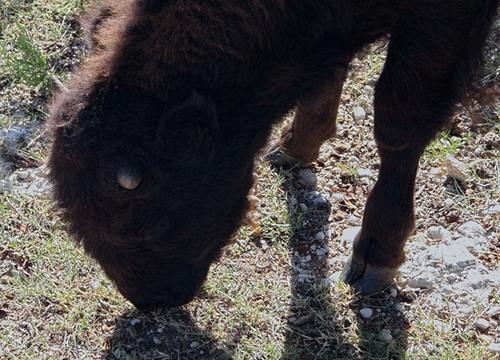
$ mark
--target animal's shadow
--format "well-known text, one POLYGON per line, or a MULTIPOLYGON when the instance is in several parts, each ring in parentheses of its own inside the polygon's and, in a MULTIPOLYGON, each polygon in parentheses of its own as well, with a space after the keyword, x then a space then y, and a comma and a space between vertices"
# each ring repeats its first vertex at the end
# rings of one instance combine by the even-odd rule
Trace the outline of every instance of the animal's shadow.
POLYGON ((134 310, 124 314, 117 320, 113 334, 108 340, 109 350, 104 351, 101 358, 105 360, 120 359, 187 359, 227 360, 233 358, 228 351, 217 347, 217 343, 211 334, 197 327, 196 322, 192 317, 191 313, 182 308, 174 308, 172 309, 158 310, 148 313, 141 313, 134 310))
POLYGON ((282 173, 287 179, 283 186, 286 193, 290 222, 294 230, 289 243, 290 261, 292 265, 290 277, 292 299, 290 305, 288 330, 286 334, 284 359, 299 359, 303 360, 322 359, 403 359, 407 346, 407 320, 401 311, 402 307, 400 299, 388 291, 368 297, 354 297, 350 304, 347 299, 342 306, 337 305, 332 295, 336 286, 348 286, 332 280, 332 270, 328 265, 328 250, 330 221, 331 203, 316 191, 316 186, 304 186, 297 175, 297 168, 282 173), (362 308, 370 308, 374 313, 368 320, 358 314, 362 308), (393 337, 392 341, 382 339, 381 329, 388 329, 393 337), (352 334, 357 334, 358 340, 352 339, 352 334))

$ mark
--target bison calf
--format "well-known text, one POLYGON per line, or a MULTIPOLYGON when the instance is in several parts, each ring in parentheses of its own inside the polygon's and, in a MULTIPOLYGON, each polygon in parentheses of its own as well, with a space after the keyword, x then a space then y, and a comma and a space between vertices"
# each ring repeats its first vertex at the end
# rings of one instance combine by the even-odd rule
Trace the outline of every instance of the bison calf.
POLYGON ((499 0, 337 0, 333 1, 283 0, 227 0, 199 1, 117 0, 104 2, 90 13, 87 24, 90 55, 55 98, 50 123, 54 140, 49 162, 57 202, 72 234, 102 266, 108 276, 115 281, 121 293, 141 310, 157 306, 178 306, 191 300, 205 279, 210 265, 240 224, 248 207, 247 194, 251 187, 254 155, 264 146, 272 126, 295 106, 295 120, 283 133, 278 147, 269 157, 279 164, 285 154, 306 165, 316 160, 322 143, 335 135, 335 120, 345 73, 354 54, 379 37, 391 34, 387 59, 375 92, 375 136, 381 161, 379 177, 367 200, 362 227, 343 278, 364 293, 379 291, 389 283, 404 260, 404 244, 414 227, 413 192, 419 158, 427 145, 450 118, 458 102, 466 99, 474 85, 474 76, 481 63, 481 51, 499 0))

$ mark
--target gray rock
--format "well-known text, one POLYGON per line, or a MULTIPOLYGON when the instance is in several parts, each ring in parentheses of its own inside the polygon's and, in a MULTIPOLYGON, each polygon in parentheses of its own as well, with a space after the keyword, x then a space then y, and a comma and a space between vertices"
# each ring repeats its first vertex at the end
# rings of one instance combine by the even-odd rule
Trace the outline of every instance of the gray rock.
POLYGON ((372 178, 373 176, 373 174, 371 170, 367 169, 364 169, 362 168, 357 170, 358 174, 359 177, 364 178, 364 177, 368 178, 372 178))
POLYGON ((463 270, 465 267, 476 264, 476 259, 467 249, 462 246, 452 243, 454 244, 449 245, 443 244, 439 244, 434 246, 430 246, 428 251, 431 256, 442 261, 444 265, 452 270, 463 270))
POLYGON ((462 225, 457 229, 461 234, 467 237, 470 237, 475 239, 477 237, 486 237, 486 232, 481 224, 478 223, 473 221, 469 221, 462 225))
POLYGON ((488 320, 481 318, 480 318, 476 320, 475 323, 476 328, 482 331, 486 331, 490 326, 490 324, 488 320))
POLYGON ((445 164, 447 175, 457 180, 463 184, 465 184, 469 176, 469 170, 466 165, 455 158, 450 154, 446 156, 445 164))
POLYGON ((355 120, 362 120, 366 118, 366 113, 364 109, 360 106, 356 106, 355 108, 354 106, 353 112, 355 120))
POLYGON ((307 168, 302 168, 304 169, 299 169, 296 174, 297 174, 297 182, 302 186, 306 188, 314 187, 317 183, 317 176, 313 173, 311 169, 307 168))
POLYGON ((371 318, 373 314, 373 310, 369 308, 363 308, 360 310, 360 314, 363 318, 367 319, 371 318))
POLYGON ((494 353, 499 354, 500 354, 500 343, 493 343, 488 346, 488 350, 494 353))
POLYGON ((451 237, 451 233, 442 226, 430 226, 427 231, 427 235, 430 239, 437 240, 450 239, 451 237))
POLYGON ((393 337, 390 329, 382 329, 379 335, 379 339, 384 342, 386 343, 390 343, 393 339, 393 337))
POLYGON ((345 229, 340 238, 341 242, 344 246, 351 244, 354 240, 355 237, 361 229, 361 227, 359 226, 354 226, 356 227, 352 227, 345 229))

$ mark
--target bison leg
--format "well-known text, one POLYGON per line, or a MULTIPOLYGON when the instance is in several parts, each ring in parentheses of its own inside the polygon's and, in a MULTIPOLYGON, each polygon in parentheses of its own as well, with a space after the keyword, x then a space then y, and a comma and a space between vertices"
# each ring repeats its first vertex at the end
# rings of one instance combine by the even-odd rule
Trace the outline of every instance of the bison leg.
MULTIPOLYGON (((392 281, 404 259, 404 245, 414 228, 414 188, 419 159, 425 148, 451 117, 463 90, 458 79, 462 78, 468 66, 467 62, 474 50, 473 42, 479 39, 468 39, 461 25, 442 22, 444 28, 438 29, 434 24, 425 24, 426 18, 421 21, 408 19, 407 23, 422 28, 434 26, 434 38, 418 38, 417 34, 427 34, 419 29, 395 29, 392 34, 386 64, 376 87, 375 100, 375 118, 374 131, 381 162, 378 179, 367 200, 361 230, 354 240, 353 251, 343 274, 344 281, 355 286, 360 293, 367 294, 383 290, 392 281)), ((446 21, 453 21, 454 17, 450 16, 446 21)))
POLYGON ((316 95, 299 101, 293 121, 284 128, 278 142, 273 149, 266 157, 273 165, 286 167, 298 163, 302 165, 308 165, 316 160, 319 155, 319 150, 321 146, 325 141, 334 137, 336 133, 336 120, 346 69, 342 67, 337 70, 331 82, 316 95))

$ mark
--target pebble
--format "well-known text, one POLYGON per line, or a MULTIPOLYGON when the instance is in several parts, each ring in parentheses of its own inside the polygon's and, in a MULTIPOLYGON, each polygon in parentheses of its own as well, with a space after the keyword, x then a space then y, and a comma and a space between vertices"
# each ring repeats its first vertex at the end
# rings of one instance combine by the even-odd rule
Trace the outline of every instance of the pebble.
POLYGON ((311 169, 307 168, 302 168, 304 169, 299 169, 296 174, 297 176, 297 182, 301 185, 306 188, 314 187, 317 183, 317 177, 311 169))
POLYGON ((347 223, 350 225, 360 225, 361 223, 361 219, 354 215, 349 215, 347 219, 347 223))
POLYGON ((476 328, 482 331, 486 331, 490 326, 490 324, 488 320, 481 318, 480 318, 476 320, 475 323, 476 328))
POLYGON ((373 174, 371 170, 367 169, 366 169, 361 168, 357 170, 358 174, 359 177, 364 178, 364 177, 368 178, 372 178, 373 174))
POLYGON ((372 140, 367 143, 367 147, 372 150, 376 149, 377 145, 375 140, 372 140))
POLYGON ((463 235, 467 237, 470 237, 475 238, 479 236, 481 237, 485 237, 486 233, 482 225, 478 223, 473 221, 469 221, 460 226, 459 226, 457 230, 463 235))
POLYGON ((332 198, 335 200, 339 202, 344 201, 345 198, 343 194, 338 192, 334 192, 332 195, 332 198))
POLYGON ((485 313, 489 316, 499 316, 500 314, 500 306, 493 306, 485 313))
POLYGON ((353 112, 355 120, 362 120, 366 118, 366 113, 364 109, 360 106, 356 106, 355 108, 354 106, 353 112))
POLYGON ((361 316, 367 319, 371 318, 373 314, 373 310, 369 308, 362 308, 360 311, 361 316))
POLYGON ((393 286, 391 288, 390 286, 389 292, 390 290, 390 295, 394 298, 396 298, 398 294, 398 293, 397 289, 393 286))
POLYGON ((141 320, 137 318, 132 319, 130 320, 130 324, 133 326, 141 322, 141 320))
POLYGON ((499 354, 500 354, 500 343, 493 343, 488 346, 488 350, 494 353, 499 354))
POLYGON ((427 235, 430 239, 437 240, 442 240, 446 238, 451 238, 451 233, 442 226, 430 226, 427 231, 427 235))
POLYGON ((340 238, 341 242, 344 246, 351 244, 353 241, 358 232, 362 229, 361 228, 360 226, 354 226, 356 227, 352 227, 345 229, 340 238))
POLYGON ((496 215, 500 214, 500 204, 496 204, 488 208, 485 212, 487 214, 492 215, 496 215))
POLYGON ((355 164, 360 162, 360 159, 357 157, 353 155, 354 156, 349 157, 348 162, 352 164, 355 164))
POLYGON ((319 240, 323 240, 325 238, 325 234, 321 231, 317 233, 315 237, 315 238, 319 240))
POLYGON ((194 341, 190 343, 190 348, 195 349, 193 348, 198 348, 200 345, 200 343, 196 341, 194 341))
POLYGON ((299 206, 301 211, 304 212, 306 212, 308 210, 308 206, 303 203, 302 202, 299 206))
POLYGON ((469 169, 466 165, 455 158, 450 154, 446 156, 445 165, 446 169, 448 176, 449 176, 457 180, 462 183, 466 182, 468 178, 469 169))
POLYGON ((379 335, 380 340, 381 340, 386 343, 390 343, 393 339, 393 337, 391 333, 390 329, 382 329, 379 335))

